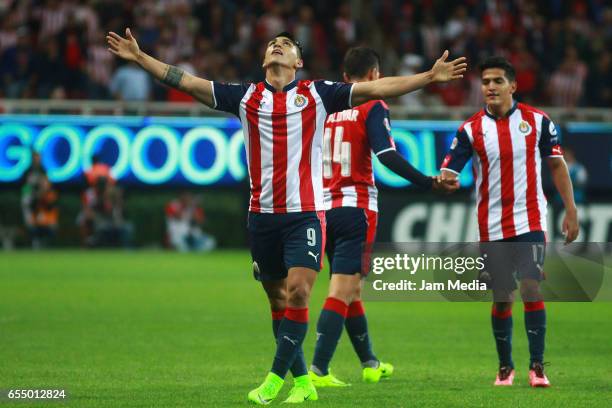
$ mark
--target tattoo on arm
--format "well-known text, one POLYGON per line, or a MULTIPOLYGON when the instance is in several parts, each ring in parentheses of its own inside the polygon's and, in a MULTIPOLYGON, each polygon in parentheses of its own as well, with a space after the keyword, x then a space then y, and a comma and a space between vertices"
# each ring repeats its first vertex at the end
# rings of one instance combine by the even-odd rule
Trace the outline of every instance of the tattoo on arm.
POLYGON ((171 87, 178 88, 184 73, 183 70, 175 66, 168 65, 168 69, 167 69, 165 74, 161 81, 163 83, 171 87))

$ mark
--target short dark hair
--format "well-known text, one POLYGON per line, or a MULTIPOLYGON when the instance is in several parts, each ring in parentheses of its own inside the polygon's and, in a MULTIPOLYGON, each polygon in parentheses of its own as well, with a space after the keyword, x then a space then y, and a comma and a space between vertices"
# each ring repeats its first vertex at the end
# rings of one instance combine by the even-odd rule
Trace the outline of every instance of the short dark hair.
POLYGON ((349 49, 345 55, 343 65, 345 74, 350 77, 361 78, 365 76, 371 69, 380 67, 380 57, 378 53, 372 49, 367 47, 354 47, 349 49))
POLYGON ((299 52, 298 54, 299 58, 302 58, 303 52, 303 48, 300 42, 294 38, 294 36, 290 33, 286 31, 284 31, 274 36, 273 38, 284 37, 288 38, 297 48, 299 52))
POLYGON ((503 57, 499 56, 492 56, 485 59, 479 66, 481 73, 487 69, 496 68, 503 69, 505 73, 506 78, 511 82, 516 80, 516 73, 514 68, 512 64, 508 60, 503 57))

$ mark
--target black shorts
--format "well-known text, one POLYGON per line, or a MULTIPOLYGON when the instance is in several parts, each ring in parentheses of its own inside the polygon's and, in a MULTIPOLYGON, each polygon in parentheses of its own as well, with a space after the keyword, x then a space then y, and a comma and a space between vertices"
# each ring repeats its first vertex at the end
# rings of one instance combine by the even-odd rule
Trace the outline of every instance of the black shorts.
POLYGON ((488 243, 481 243, 481 251, 486 252, 485 267, 479 279, 488 283, 494 292, 509 293, 517 289, 517 280, 530 279, 541 281, 545 278, 543 270, 546 250, 546 237, 543 231, 533 231, 510 238, 488 243))
POLYGON ((247 227, 249 234, 254 276, 256 280, 263 281, 281 280, 287 277, 288 270, 293 267, 304 267, 312 269, 318 272, 321 268, 325 235, 325 213, 321 212, 306 212, 279 214, 255 213, 249 211, 247 227))
POLYGON ((370 252, 375 240, 377 221, 377 212, 354 207, 340 207, 326 211, 327 237, 326 251, 330 264, 330 270, 332 274, 343 274, 352 275, 358 273, 365 275, 369 272, 370 264, 370 252))

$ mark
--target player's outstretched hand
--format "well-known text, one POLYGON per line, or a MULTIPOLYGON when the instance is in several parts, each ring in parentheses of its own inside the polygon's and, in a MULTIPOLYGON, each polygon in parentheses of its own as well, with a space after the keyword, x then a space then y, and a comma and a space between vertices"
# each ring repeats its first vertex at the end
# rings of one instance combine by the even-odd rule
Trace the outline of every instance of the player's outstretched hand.
POLYGON ((438 59, 436 61, 431 70, 433 82, 446 82, 457 79, 463 78, 463 75, 467 69, 466 57, 461 57, 449 62, 446 61, 449 55, 449 51, 445 50, 442 56, 438 59))
POLYGON ((579 231, 579 226, 577 213, 576 209, 572 211, 567 211, 563 220, 562 228, 562 232, 565 237, 565 243, 566 245, 572 242, 577 238, 579 231))
POLYGON ((106 39, 109 46, 108 50, 112 53, 120 57, 129 61, 136 61, 140 52, 138 44, 136 40, 132 35, 130 29, 127 27, 125 31, 126 39, 113 32, 109 32, 106 39))
POLYGON ((433 187, 432 187, 435 192, 449 194, 455 192, 459 187, 459 182, 456 178, 454 179, 448 179, 441 176, 434 176, 433 179, 433 187))

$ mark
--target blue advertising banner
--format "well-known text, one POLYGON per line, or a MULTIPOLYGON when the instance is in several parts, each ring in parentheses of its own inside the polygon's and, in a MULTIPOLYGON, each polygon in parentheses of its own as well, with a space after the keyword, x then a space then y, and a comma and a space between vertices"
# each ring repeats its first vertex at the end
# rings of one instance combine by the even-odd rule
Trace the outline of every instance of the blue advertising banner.
MULTIPOLYGON (((124 185, 203 186, 233 186, 247 177, 246 157, 240 122, 234 118, 78 116, 62 115, 0 115, 0 183, 17 183, 31 164, 31 152, 39 151, 52 183, 77 183, 81 181, 83 173, 91 167, 93 155, 98 155, 102 161, 112 166, 112 175, 124 185)), ((435 174, 461 122, 455 121, 416 121, 394 120, 392 133, 399 151, 419 169, 427 174, 435 174)), ((571 141, 573 131, 584 141, 575 147, 579 160, 583 150, 596 151, 602 156, 597 163, 584 163, 588 166, 594 166, 595 181, 606 186, 612 185, 610 174, 612 137, 599 138, 602 133, 611 134, 612 126, 591 124, 568 124, 564 134, 571 141)), ((374 160, 374 170, 378 183, 383 186, 399 188, 410 184, 374 160)), ((469 188, 473 183, 471 165, 467 164, 460 177, 461 185, 469 188)))

